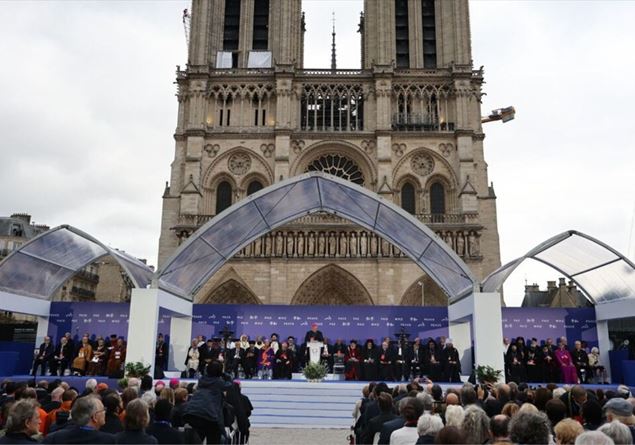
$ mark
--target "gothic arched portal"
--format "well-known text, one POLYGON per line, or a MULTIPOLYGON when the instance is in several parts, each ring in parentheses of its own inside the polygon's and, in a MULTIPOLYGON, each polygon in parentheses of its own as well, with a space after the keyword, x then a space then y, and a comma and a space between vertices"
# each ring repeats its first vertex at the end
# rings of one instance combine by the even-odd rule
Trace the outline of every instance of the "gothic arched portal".
POLYGON ((209 293, 206 298, 202 299, 201 303, 206 304, 262 304, 251 290, 239 282, 233 279, 229 279, 218 286, 209 293))
POLYGON ((422 289, 419 283, 423 283, 423 300, 425 306, 448 306, 448 299, 441 289, 432 278, 426 275, 422 275, 410 285, 403 295, 399 304, 403 306, 422 306, 422 289))
POLYGON ((368 292, 362 283, 349 272, 334 264, 330 264, 318 270, 305 280, 303 284, 299 287, 294 296, 291 303, 293 305, 372 305, 374 304, 368 292))

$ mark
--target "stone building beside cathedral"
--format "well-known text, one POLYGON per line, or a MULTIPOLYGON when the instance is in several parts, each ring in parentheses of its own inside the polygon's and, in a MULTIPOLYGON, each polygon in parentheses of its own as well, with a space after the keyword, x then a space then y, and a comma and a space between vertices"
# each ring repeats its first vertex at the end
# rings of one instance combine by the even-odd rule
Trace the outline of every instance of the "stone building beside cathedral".
MULTIPOLYGON (((497 229, 496 196, 488 181, 481 122, 482 69, 475 70, 472 62, 468 0, 365 0, 359 26, 361 41, 361 69, 339 69, 335 64, 335 40, 331 69, 306 69, 303 63, 305 26, 300 0, 193 0, 187 67, 177 70, 178 120, 175 135, 176 146, 170 181, 164 192, 159 266, 199 227, 234 203, 278 181, 316 169, 348 179, 403 207, 424 222, 463 258, 479 279, 500 266, 499 238, 497 229)), ((333 215, 307 215, 258 239, 230 260, 197 294, 197 303, 344 304, 419 305, 423 298, 427 306, 448 304, 440 288, 400 251, 372 233, 333 215)))

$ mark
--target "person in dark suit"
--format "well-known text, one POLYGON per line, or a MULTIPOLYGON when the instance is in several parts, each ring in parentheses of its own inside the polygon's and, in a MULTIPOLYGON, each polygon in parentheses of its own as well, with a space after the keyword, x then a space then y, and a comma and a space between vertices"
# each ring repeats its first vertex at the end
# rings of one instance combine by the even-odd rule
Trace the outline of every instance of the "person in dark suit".
POLYGON ((71 411, 71 415, 73 423, 47 436, 42 443, 49 444, 113 444, 117 443, 114 435, 98 431, 105 423, 105 410, 101 401, 95 397, 81 397, 76 400, 71 411))
POLYGON ((32 399, 25 399, 17 402, 10 408, 6 424, 7 425, 6 434, 0 440, 0 444, 26 444, 39 443, 31 437, 39 433, 40 425, 40 417, 36 401, 32 399))
POLYGON ((49 336, 45 336, 44 341, 40 346, 38 353, 34 360, 33 367, 31 375, 35 376, 37 372, 38 368, 41 368, 41 374, 43 377, 46 373, 47 368, 54 354, 54 349, 53 345, 49 336))
POLYGON ((304 342, 307 343, 311 341, 324 342, 324 337, 321 331, 318 330, 318 324, 316 323, 312 323, 311 328, 307 333, 306 333, 304 342))
POLYGON ((100 431, 112 434, 116 434, 121 432, 124 430, 119 416, 123 407, 121 397, 115 391, 103 398, 103 403, 106 410, 105 423, 100 429, 100 431))
POLYGON ((384 391, 378 396, 377 400, 380 410, 380 414, 369 420, 361 435, 361 444, 369 444, 374 443, 374 438, 376 434, 380 433, 381 429, 385 423, 398 417, 393 411, 393 403, 392 396, 384 391))
POLYGON ((173 406, 167 399, 161 399, 156 402, 154 409, 154 421, 147 430, 147 434, 148 434, 156 438, 159 444, 183 444, 184 440, 183 433, 172 426, 171 421, 173 406))
POLYGON ((158 442, 155 437, 145 433, 145 428, 148 426, 150 419, 149 409, 147 403, 143 400, 138 398, 129 402, 126 407, 124 422, 124 431, 115 436, 117 444, 157 444, 158 442))
POLYGON ((393 362, 394 364, 393 350, 390 348, 390 344, 386 340, 382 342, 382 345, 377 353, 379 365, 379 375, 381 380, 386 381, 390 381, 394 380, 393 371, 393 362))
POLYGON ((159 333, 158 335, 155 353, 155 357, 154 376, 155 379, 162 379, 165 377, 164 370, 167 369, 168 353, 168 347, 167 343, 165 343, 163 334, 159 333))
POLYGON ((407 381, 409 375, 412 379, 419 377, 421 377, 424 372, 427 374, 427 370, 424 371, 423 367, 424 361, 424 348, 422 347, 420 338, 416 337, 411 347, 407 347, 405 356, 406 362, 406 372, 409 374, 405 376, 407 381))

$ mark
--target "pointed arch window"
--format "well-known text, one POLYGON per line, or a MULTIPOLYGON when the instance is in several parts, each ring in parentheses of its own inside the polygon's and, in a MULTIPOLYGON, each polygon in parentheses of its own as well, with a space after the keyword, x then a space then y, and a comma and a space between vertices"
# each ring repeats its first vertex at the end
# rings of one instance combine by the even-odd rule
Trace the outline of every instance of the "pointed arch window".
POLYGON ((446 213, 445 198, 445 188, 442 183, 436 182, 431 185, 430 190, 430 207, 432 215, 442 215, 446 213))
POLYGON ((403 184, 401 191, 401 207, 409 213, 414 214, 416 213, 415 194, 415 188, 409 181, 403 184))
POLYGON ((247 194, 248 196, 253 194, 263 189, 263 184, 259 181, 257 180, 253 180, 255 181, 250 182, 247 189, 247 194))
POLYGON ((226 181, 221 181, 223 182, 219 183, 216 191, 216 214, 220 213, 224 210, 232 205, 232 188, 230 183, 226 181))

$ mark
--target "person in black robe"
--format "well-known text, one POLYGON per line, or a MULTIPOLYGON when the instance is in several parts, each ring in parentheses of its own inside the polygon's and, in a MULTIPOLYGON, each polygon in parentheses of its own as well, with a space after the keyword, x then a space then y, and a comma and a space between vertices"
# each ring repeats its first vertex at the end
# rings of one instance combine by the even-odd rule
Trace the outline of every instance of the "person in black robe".
POLYGON ((524 353, 518 350, 518 346, 514 342, 510 347, 508 351, 506 359, 510 372, 510 378, 512 382, 519 383, 526 382, 524 353))
POLYGON ((409 352, 409 347, 407 339, 404 337, 399 340, 399 341, 394 350, 394 362, 393 375, 396 380, 399 381, 407 380, 409 376, 410 372, 409 364, 407 363, 407 359, 409 352))
POLYGON ((324 364, 327 368, 329 373, 332 372, 333 366, 333 347, 329 343, 329 339, 325 337, 323 346, 320 354, 321 356, 320 360, 322 364, 324 364))
POLYGON ((571 352, 574 366, 575 365, 579 380, 582 383, 588 383, 589 371, 589 361, 587 352, 583 349, 580 341, 575 341, 574 348, 571 352))
POLYGON ((321 331, 318 330, 318 324, 316 323, 312 323, 311 328, 306 334, 305 337, 304 341, 305 343, 309 343, 311 341, 324 342, 324 337, 321 331))
POLYGON ((424 367, 427 373, 428 378, 434 382, 442 380, 443 376, 443 366, 441 352, 436 343, 431 337, 428 342, 427 347, 424 352, 424 367))
POLYGON ((45 375, 50 362, 54 355, 54 349, 53 345, 49 336, 45 336, 44 341, 40 346, 38 353, 34 359, 32 371, 31 375, 35 376, 37 372, 38 368, 41 368, 41 375, 44 376, 45 375))
POLYGON ((389 343, 385 340, 384 340, 378 352, 379 374, 380 380, 385 381, 394 381, 393 370, 393 366, 394 362, 393 353, 389 343))
POLYGON ((239 370, 242 366, 242 360, 244 355, 244 351, 240 345, 239 339, 233 339, 233 341, 229 344, 230 348, 226 352, 225 356, 226 362, 225 366, 226 372, 230 372, 234 378, 239 378, 239 370))
POLYGON ((423 364, 424 363, 423 356, 423 348, 421 345, 421 340, 417 337, 413 342, 412 346, 408 347, 406 351, 406 363, 408 375, 413 379, 422 376, 425 372, 427 375, 427 369, 424 373, 423 364))
POLYGON ((293 372, 299 372, 301 357, 300 351, 303 350, 296 344, 295 337, 289 336, 287 339, 288 349, 292 352, 294 357, 293 366, 293 372))
POLYGON ((288 348, 288 343, 284 342, 280 345, 280 349, 276 352, 275 357, 273 368, 273 379, 285 379, 289 380, 292 378, 293 362, 293 354, 288 348))
POLYGON ((560 369, 558 364, 556 360, 554 352, 550 350, 549 345, 544 345, 542 349, 542 355, 541 355, 543 366, 543 373, 544 381, 548 383, 556 383, 560 381, 560 369))
POLYGON ((544 381, 544 375, 543 366, 542 353, 541 349, 537 345, 537 340, 533 339, 531 344, 527 350, 526 359, 526 368, 527 382, 535 383, 544 381))
POLYGON ((206 375, 205 370, 206 366, 214 360, 214 355, 213 340, 209 338, 204 345, 199 348, 199 372, 202 375, 206 375))
POLYGON ((447 382, 460 382, 460 360, 458 350, 453 345, 452 339, 447 338, 445 342, 445 347, 441 353, 441 359, 443 366, 444 377, 447 382))
POLYGON ((243 360, 242 362, 245 375, 245 378, 250 379, 257 374, 257 363, 258 351, 255 347, 255 341, 249 341, 249 347, 244 351, 243 360))
POLYGON ((159 333, 158 335, 155 352, 155 356, 154 379, 162 379, 165 377, 164 370, 167 369, 168 351, 168 347, 167 343, 165 343, 163 334, 159 333))
POLYGON ((368 339, 366 342, 362 352, 362 376, 363 380, 369 381, 373 381, 377 379, 377 363, 378 359, 377 350, 374 343, 373 339, 368 339))

